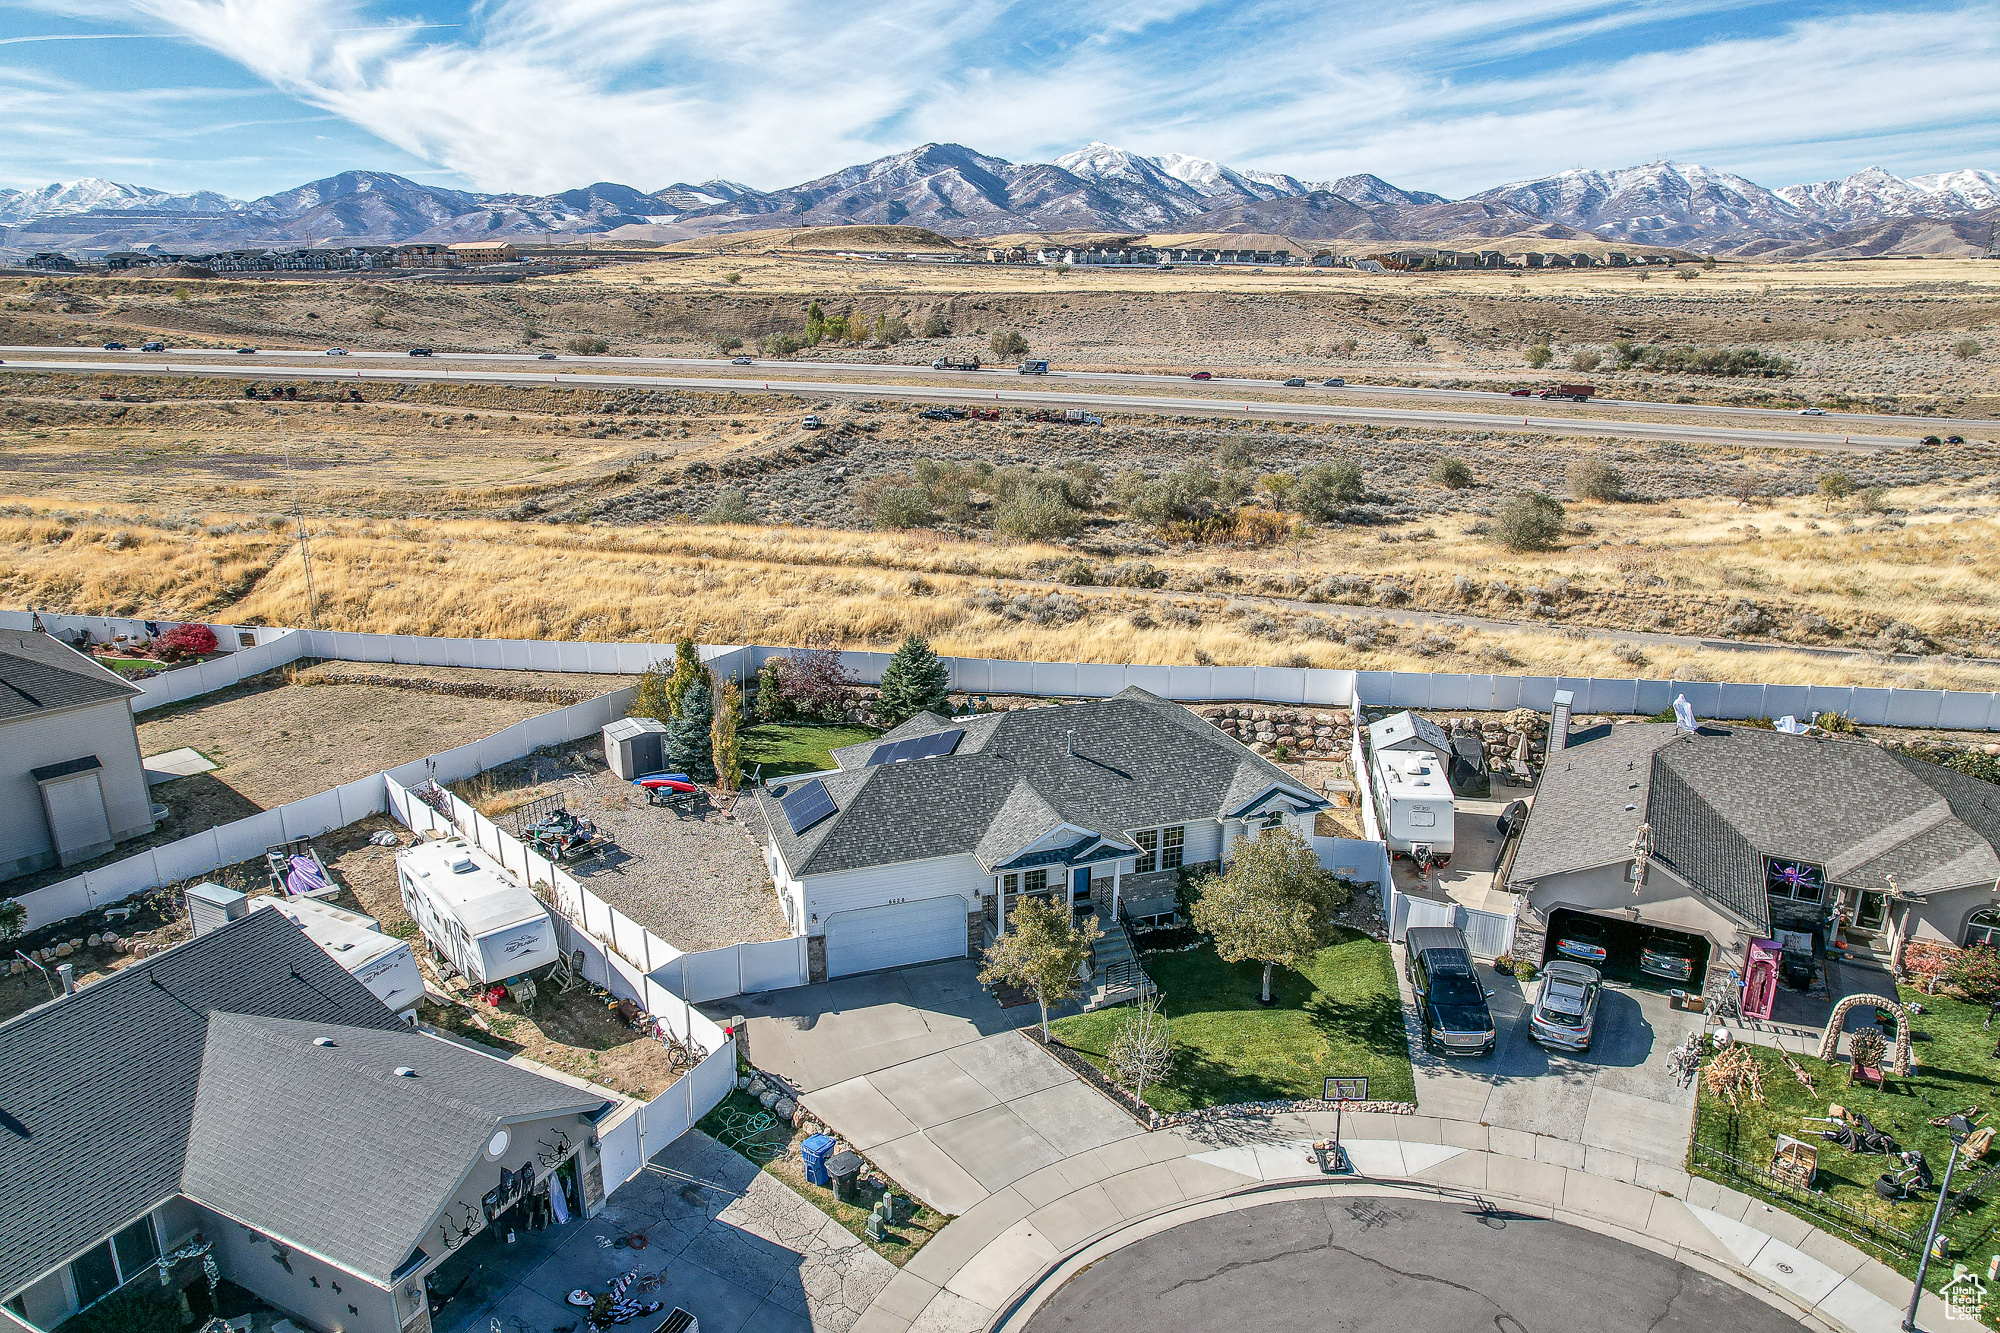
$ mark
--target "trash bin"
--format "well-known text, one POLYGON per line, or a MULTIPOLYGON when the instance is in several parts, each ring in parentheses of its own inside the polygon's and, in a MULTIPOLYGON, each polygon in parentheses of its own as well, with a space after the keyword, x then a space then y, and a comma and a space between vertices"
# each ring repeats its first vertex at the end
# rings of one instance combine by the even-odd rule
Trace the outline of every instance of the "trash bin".
POLYGON ((850 1151, 843 1151, 833 1155, 826 1163, 826 1169, 830 1177, 837 1199, 852 1202, 856 1194, 856 1183, 863 1164, 862 1159, 850 1151))
POLYGON ((801 1154, 807 1183, 824 1187, 829 1185, 830 1181, 826 1163, 836 1145, 835 1139, 829 1135, 817 1134, 805 1139, 801 1145, 801 1154))

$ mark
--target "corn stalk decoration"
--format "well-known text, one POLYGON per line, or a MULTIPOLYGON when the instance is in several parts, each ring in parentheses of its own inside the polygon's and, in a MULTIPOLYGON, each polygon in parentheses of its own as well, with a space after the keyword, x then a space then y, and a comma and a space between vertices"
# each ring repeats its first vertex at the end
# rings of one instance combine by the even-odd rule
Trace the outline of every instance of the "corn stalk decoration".
POLYGON ((1727 1101, 1733 1110, 1740 1111, 1744 1099, 1760 1104, 1764 1102, 1762 1067, 1745 1047, 1734 1046, 1713 1058, 1703 1073, 1710 1093, 1727 1101))

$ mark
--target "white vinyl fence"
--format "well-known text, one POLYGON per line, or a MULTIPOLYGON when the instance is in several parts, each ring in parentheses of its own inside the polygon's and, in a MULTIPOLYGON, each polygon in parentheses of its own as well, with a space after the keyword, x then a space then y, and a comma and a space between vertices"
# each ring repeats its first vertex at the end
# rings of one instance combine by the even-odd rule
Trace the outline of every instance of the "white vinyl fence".
POLYGON ((1461 931, 1473 956, 1489 959, 1511 952, 1514 924, 1513 915, 1469 908, 1452 901, 1413 897, 1391 884, 1388 918, 1391 940, 1401 942, 1409 929, 1434 926, 1455 928, 1461 931))

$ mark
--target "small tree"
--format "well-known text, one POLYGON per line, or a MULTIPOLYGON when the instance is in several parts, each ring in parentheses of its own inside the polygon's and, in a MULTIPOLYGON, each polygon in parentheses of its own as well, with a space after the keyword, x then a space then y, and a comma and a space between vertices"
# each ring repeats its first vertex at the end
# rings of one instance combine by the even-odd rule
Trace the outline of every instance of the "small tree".
POLYGON ((1160 1011, 1157 992, 1149 992, 1142 996, 1120 1024, 1107 1053, 1107 1062, 1120 1082, 1133 1089, 1135 1097, 1142 1102, 1145 1085, 1164 1079, 1171 1070, 1173 1055, 1169 1022, 1160 1011))
POLYGON ((1528 348, 1524 355, 1527 364, 1535 368, 1540 368, 1546 366, 1554 356, 1550 347, 1545 344, 1538 344, 1528 348))
POLYGON ((609 352, 610 346, 606 339, 595 335, 579 335, 568 340, 565 346, 570 352, 580 355, 601 355, 609 352))
POLYGON ((185 658, 202 656, 216 651, 218 643, 215 633, 206 625, 189 623, 175 626, 153 642, 153 650, 165 661, 178 661, 185 658))
POLYGON ((883 671, 877 710, 884 722, 893 727, 922 711, 946 712, 948 708, 949 670, 923 637, 911 632, 903 641, 883 671))
POLYGON ((686 773, 691 781, 702 783, 714 782, 717 776, 712 754, 713 699, 707 674, 705 670, 685 690, 677 716, 668 725, 663 747, 665 761, 670 769, 686 773))
POLYGON ((704 522, 715 524, 749 524, 755 522, 755 516, 749 505, 747 494, 739 487, 723 487, 718 490, 702 515, 704 522))
POLYGON ((1004 357, 1023 355, 1028 352, 1029 346, 1024 336, 1018 331, 996 331, 989 338, 989 346, 994 355, 1004 357))
POLYGON ((1568 483, 1571 494, 1577 498, 1608 502, 1618 501, 1624 493, 1624 480, 1620 472, 1598 458, 1585 458, 1573 463, 1568 470, 1568 483))
POLYGON ((651 718, 666 723, 673 721, 676 711, 671 691, 671 683, 674 673, 665 662, 655 662, 648 666, 641 677, 627 716, 651 718))
POLYGON ((1977 340, 1970 338, 1964 338, 1953 343, 1950 349, 1951 355, 1955 358, 1962 361, 1971 359, 1981 354, 1983 347, 1977 340))
POLYGON ((1306 467, 1292 491, 1294 502, 1299 512, 1316 521, 1325 521, 1336 517, 1345 507, 1361 501, 1365 495, 1365 479, 1360 466, 1349 459, 1306 467))
POLYGON ((1007 913, 1007 930, 987 953, 980 979, 985 984, 1005 983, 1032 992, 1040 1006, 1043 1038, 1049 1040, 1048 1010, 1051 1003, 1058 1004, 1080 993, 1082 969, 1091 956, 1091 945, 1101 932, 1093 918, 1079 928, 1066 904, 1051 898, 1023 898, 1007 913))
POLYGON ((1587 372, 1597 370, 1601 363, 1601 355, 1596 350, 1582 349, 1574 353, 1570 361, 1571 368, 1576 371, 1587 372))
POLYGON ((736 790, 740 778, 741 764, 741 745, 739 733, 742 717, 742 699, 740 690, 734 682, 728 682, 722 687, 720 708, 716 711, 711 727, 711 753, 719 789, 726 792, 736 790))
POLYGON ((839 721, 844 719, 849 688, 854 684, 841 662, 840 653, 829 645, 822 644, 794 651, 789 655, 780 678, 782 694, 797 712, 826 721, 839 721))
POLYGON ((1836 470, 1823 476, 1817 484, 1817 493, 1830 509, 1834 504, 1849 497, 1854 493, 1856 486, 1849 474, 1836 470))
POLYGON ((675 667, 665 686, 666 717, 661 720, 670 721, 679 714, 685 694, 697 677, 705 673, 692 636, 684 634, 675 644, 675 667))
POLYGON ((1947 980, 1961 991, 1967 998, 1976 1001, 1989 1001, 2000 996, 2000 952, 1989 946, 1973 946, 1962 951, 1951 963, 1945 973, 1947 980))
POLYGON ((1213 939, 1220 957, 1227 962, 1253 960, 1263 963, 1262 1003, 1271 1004, 1271 975, 1275 966, 1299 967, 1335 940, 1333 915, 1345 902, 1349 894, 1333 874, 1320 865, 1317 854, 1295 830, 1281 826, 1235 842, 1223 872, 1205 883, 1191 908, 1193 926, 1213 939))
POLYGON ((19 935, 25 923, 26 907, 13 899, 0 900, 0 941, 11 940, 19 935))
POLYGON ((1434 466, 1429 477, 1435 483, 1450 489, 1462 489, 1475 485, 1475 478, 1469 466, 1460 459, 1447 457, 1439 460, 1434 466))
POLYGON ((1502 503, 1495 515, 1494 530, 1501 543, 1515 551, 1548 550, 1561 535, 1565 520, 1565 510, 1559 502, 1545 495, 1530 492, 1513 495, 1502 503))
POLYGON ((759 670, 755 714, 759 721, 777 723, 791 721, 796 715, 797 709, 784 691, 784 677, 788 659, 783 657, 775 657, 767 660, 759 670))
POLYGON ((877 529, 898 530, 930 527, 937 521, 928 488, 921 485, 904 485, 884 488, 876 498, 874 524, 877 529))
POLYGON ((928 338, 936 338, 948 336, 950 330, 947 322, 941 313, 933 313, 927 317, 923 327, 923 337, 928 338))

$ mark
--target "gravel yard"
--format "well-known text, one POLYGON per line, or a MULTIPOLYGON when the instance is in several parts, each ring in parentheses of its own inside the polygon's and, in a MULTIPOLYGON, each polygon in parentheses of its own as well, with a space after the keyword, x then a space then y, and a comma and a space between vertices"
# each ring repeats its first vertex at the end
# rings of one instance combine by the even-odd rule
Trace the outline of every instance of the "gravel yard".
POLYGON ((516 832, 517 809, 532 799, 560 792, 570 812, 590 818, 615 844, 609 852, 570 865, 568 871, 600 898, 681 950, 692 952, 790 935, 760 851, 766 832, 752 802, 727 799, 684 815, 648 804, 645 795, 608 771, 597 748, 582 742, 494 769, 454 788, 507 831, 516 832))

